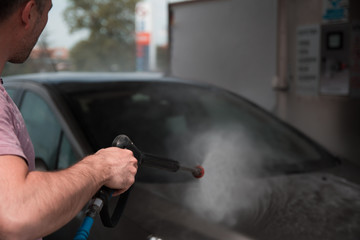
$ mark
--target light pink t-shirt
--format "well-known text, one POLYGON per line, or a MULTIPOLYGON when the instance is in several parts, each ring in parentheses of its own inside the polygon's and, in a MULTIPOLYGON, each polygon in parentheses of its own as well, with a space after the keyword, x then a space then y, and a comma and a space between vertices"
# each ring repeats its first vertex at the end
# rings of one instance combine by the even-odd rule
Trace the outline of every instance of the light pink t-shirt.
POLYGON ((29 167, 29 171, 35 170, 35 158, 34 149, 27 130, 22 116, 19 110, 5 90, 2 84, 0 82, 0 155, 16 155, 21 157, 26 160, 29 167))

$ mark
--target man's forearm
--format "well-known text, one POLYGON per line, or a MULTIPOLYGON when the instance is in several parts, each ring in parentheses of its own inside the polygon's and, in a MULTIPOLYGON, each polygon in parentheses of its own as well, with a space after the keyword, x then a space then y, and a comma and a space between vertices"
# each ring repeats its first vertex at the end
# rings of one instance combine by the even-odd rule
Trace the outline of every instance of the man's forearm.
POLYGON ((99 174, 96 161, 91 161, 90 156, 68 169, 55 172, 30 172, 26 177, 23 182, 18 182, 16 186, 7 185, 14 189, 8 189, 8 192, 12 192, 12 196, 8 196, 10 205, 6 207, 8 218, 7 220, 10 228, 17 228, 12 230, 20 234, 19 239, 32 239, 46 235, 56 230, 71 220, 103 184, 103 177, 99 174))
MULTIPOLYGON (((103 178, 99 173, 101 168, 96 168, 96 161, 86 161, 89 159, 85 159, 68 169, 57 172, 33 172, 28 175, 28 184, 31 185, 39 183, 37 187, 42 187, 45 189, 38 188, 33 194, 38 196, 28 202, 38 206, 40 212, 44 205, 44 209, 37 220, 40 222, 34 224, 34 226, 43 226, 38 230, 46 229, 48 230, 39 236, 44 236, 56 230, 71 220, 84 206, 104 183, 103 178), (44 227, 44 223, 48 226, 44 227)), ((30 231, 34 231, 31 227, 30 231)))
POLYGON ((22 158, 15 156, 0 156, 0 239, 33 239, 47 235, 69 222, 81 209, 86 203, 96 192, 103 185, 117 190, 115 194, 123 192, 129 188, 135 181, 135 175, 137 171, 137 161, 130 150, 117 148, 113 148, 102 149, 93 155, 87 157, 68 169, 55 172, 28 172, 28 168, 25 162, 22 158))

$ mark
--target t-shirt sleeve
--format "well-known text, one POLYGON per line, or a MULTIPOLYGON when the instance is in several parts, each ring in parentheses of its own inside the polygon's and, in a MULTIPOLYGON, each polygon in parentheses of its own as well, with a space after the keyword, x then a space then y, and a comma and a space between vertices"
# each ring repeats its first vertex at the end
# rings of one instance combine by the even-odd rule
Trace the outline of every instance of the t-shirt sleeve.
POLYGON ((7 97, 0 93, 0 107, 1 105, 0 112, 0 155, 15 155, 19 156, 28 161, 23 151, 15 129, 15 124, 18 124, 14 118, 16 118, 11 111, 9 104, 6 98, 7 97))

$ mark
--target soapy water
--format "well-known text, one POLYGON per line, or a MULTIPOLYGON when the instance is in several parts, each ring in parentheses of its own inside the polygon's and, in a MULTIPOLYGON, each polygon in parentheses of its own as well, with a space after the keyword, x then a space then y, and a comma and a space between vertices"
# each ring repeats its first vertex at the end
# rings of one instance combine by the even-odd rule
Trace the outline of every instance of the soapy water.
POLYGON ((250 226, 253 235, 260 239, 360 239, 360 203, 358 200, 360 196, 360 190, 358 186, 331 175, 323 174, 305 174, 293 176, 286 178, 274 178, 266 184, 272 190, 267 194, 262 195, 262 205, 266 207, 253 226, 250 226))

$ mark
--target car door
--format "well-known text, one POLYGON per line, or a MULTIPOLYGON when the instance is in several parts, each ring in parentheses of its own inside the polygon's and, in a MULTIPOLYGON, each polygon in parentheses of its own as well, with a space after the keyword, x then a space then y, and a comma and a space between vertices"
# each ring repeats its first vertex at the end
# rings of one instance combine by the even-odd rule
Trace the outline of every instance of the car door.
POLYGON ((22 114, 34 147, 38 168, 39 169, 53 170, 65 168, 76 162, 78 157, 71 145, 56 115, 50 106, 43 97, 31 90, 25 90, 22 95, 21 101, 19 105, 19 108, 22 114))

